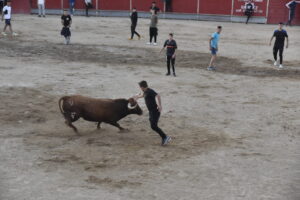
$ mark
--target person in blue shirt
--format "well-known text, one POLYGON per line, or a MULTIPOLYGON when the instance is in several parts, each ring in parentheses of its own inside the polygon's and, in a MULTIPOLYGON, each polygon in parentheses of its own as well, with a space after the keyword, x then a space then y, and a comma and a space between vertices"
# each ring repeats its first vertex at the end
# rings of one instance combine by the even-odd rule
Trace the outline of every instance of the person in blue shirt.
POLYGON ((218 26, 217 28, 217 32, 213 33, 209 41, 209 48, 211 52, 212 57, 211 58, 209 66, 207 69, 210 71, 216 70, 215 65, 214 67, 215 60, 216 62, 218 47, 218 43, 220 38, 220 34, 222 30, 222 26, 218 26))
POLYGON ((74 10, 75 6, 75 0, 69 0, 69 11, 72 16, 74 15, 74 12, 75 8, 74 10))
POLYGON ((300 3, 300 1, 297 1, 294 0, 290 1, 290 2, 286 4, 286 6, 289 10, 289 19, 287 23, 287 25, 290 25, 291 27, 292 22, 293 18, 294 20, 296 8, 298 3, 300 3))

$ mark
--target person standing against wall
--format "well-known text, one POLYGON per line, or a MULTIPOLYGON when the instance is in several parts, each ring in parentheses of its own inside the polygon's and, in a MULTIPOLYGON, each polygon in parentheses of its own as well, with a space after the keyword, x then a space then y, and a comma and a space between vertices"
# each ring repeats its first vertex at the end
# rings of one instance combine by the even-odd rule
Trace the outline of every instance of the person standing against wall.
POLYGON ((2 11, 4 7, 4 0, 0 0, 0 13, 2 16, 2 11))
POLYGON ((154 1, 153 0, 151 7, 150 8, 150 12, 151 14, 153 9, 155 13, 155 14, 159 14, 157 13, 160 12, 160 8, 156 6, 156 2, 154 1))
POLYGON ((75 12, 75 1, 77 0, 69 0, 69 13, 73 16, 75 12))
POLYGON ((172 0, 165 0, 166 12, 172 12, 172 0))
POLYGON ((293 0, 286 4, 286 6, 289 10, 289 18, 287 24, 288 25, 290 25, 291 27, 292 22, 293 18, 294 20, 296 8, 298 3, 300 3, 300 1, 297 1, 293 0))
POLYGON ((212 71, 216 70, 216 67, 214 65, 215 62, 217 57, 218 47, 218 43, 220 38, 220 34, 222 30, 222 26, 218 26, 217 29, 218 30, 214 33, 212 35, 209 41, 209 48, 211 52, 212 57, 211 58, 209 66, 207 69, 207 70, 212 71))
POLYGON ((136 32, 136 28, 138 20, 138 14, 136 8, 134 8, 133 7, 132 12, 130 16, 131 20, 131 38, 130 36, 129 40, 132 40, 134 36, 135 33, 137 35, 139 40, 140 40, 141 36, 140 37, 139 33, 136 32))
POLYGON ((251 1, 253 0, 249 0, 249 1, 245 3, 245 14, 247 17, 246 24, 248 24, 249 20, 252 16, 254 14, 254 10, 255 6, 253 2, 251 1))
POLYGON ((157 44, 157 40, 158 30, 157 26, 158 22, 158 17, 154 9, 152 10, 151 11, 151 19, 149 31, 150 35, 150 42, 146 43, 149 45, 153 44, 154 45, 156 46, 157 44), (152 42, 154 38, 154 43, 152 43, 152 42))
POLYGON ((89 12, 88 14, 89 10, 89 9, 93 8, 92 1, 93 0, 83 0, 85 1, 86 11, 86 17, 89 17, 89 12))
POLYGON ((45 0, 38 0, 37 5, 38 3, 38 17, 42 17, 41 16, 45 17, 45 0))

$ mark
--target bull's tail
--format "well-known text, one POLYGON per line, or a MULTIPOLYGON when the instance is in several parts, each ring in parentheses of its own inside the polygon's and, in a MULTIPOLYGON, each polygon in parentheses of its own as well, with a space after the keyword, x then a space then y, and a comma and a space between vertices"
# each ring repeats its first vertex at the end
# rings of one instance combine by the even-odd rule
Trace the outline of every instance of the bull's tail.
POLYGON ((61 98, 60 98, 58 102, 59 106, 59 108, 62 114, 65 116, 65 112, 62 106, 62 104, 66 99, 67 97, 66 96, 61 98))

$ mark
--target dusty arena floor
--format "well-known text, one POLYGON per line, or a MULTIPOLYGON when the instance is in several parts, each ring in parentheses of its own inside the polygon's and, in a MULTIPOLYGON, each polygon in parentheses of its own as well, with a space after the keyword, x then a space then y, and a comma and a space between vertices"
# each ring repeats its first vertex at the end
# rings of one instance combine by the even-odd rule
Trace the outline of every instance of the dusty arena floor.
POLYGON ((276 25, 248 25, 233 23, 163 20, 159 21, 159 47, 145 46, 148 39, 148 20, 141 19, 137 29, 143 36, 142 40, 128 41, 130 21, 125 18, 95 18, 73 17, 72 46, 63 45, 63 39, 59 34, 61 28, 59 16, 50 16, 46 19, 22 15, 14 17, 13 26, 19 36, 13 39, 0 37, 0 99, 0 200, 153 200, 300 200, 300 91, 300 27, 287 27, 290 38, 290 48, 285 51, 285 69, 279 71, 272 66, 272 47, 267 45, 276 25), (81 133, 79 137, 65 124, 57 103, 61 95, 78 94, 101 98, 127 98, 139 92, 137 83, 144 79, 162 95, 164 113, 159 124, 173 139, 169 146, 161 147, 159 138, 150 128, 144 101, 139 102, 145 112, 143 116, 131 115, 119 123, 129 129, 129 133, 121 133, 114 127, 104 124, 102 130, 96 130, 96 124, 80 120, 75 123, 81 133), (166 69, 163 55, 158 53, 169 32, 174 32, 179 48, 177 55, 177 78, 164 76, 166 69), (206 68, 209 60, 208 43, 209 36, 218 24, 224 27, 221 37, 217 72, 208 72, 206 68))

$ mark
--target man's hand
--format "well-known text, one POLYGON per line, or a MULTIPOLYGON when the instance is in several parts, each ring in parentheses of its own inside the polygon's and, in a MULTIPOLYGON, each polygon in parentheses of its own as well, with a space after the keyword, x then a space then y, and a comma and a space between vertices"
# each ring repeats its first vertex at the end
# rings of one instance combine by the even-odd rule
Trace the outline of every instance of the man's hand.
POLYGON ((174 53, 172 56, 173 60, 176 56, 174 53))
POLYGON ((212 49, 211 45, 209 48, 210 52, 212 49))
POLYGON ((159 106, 157 107, 159 112, 161 113, 162 111, 162 106, 157 105, 159 106))
POLYGON ((286 47, 287 49, 289 45, 287 43, 286 47))
POLYGON ((164 49, 165 49, 165 47, 161 49, 159 53, 160 55, 164 49))

